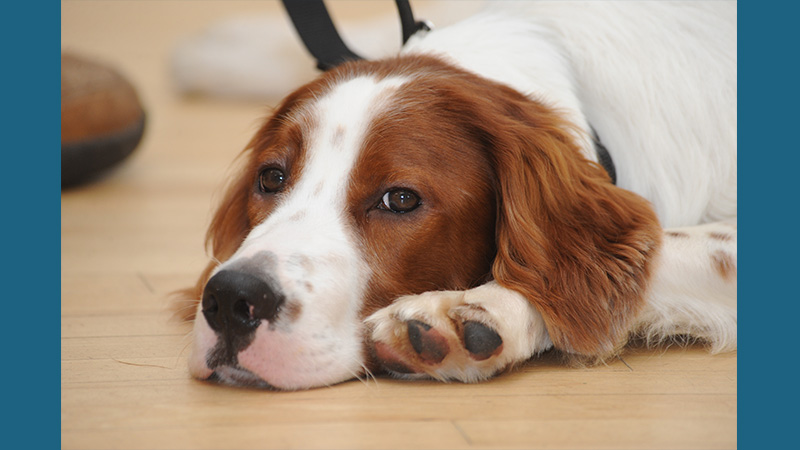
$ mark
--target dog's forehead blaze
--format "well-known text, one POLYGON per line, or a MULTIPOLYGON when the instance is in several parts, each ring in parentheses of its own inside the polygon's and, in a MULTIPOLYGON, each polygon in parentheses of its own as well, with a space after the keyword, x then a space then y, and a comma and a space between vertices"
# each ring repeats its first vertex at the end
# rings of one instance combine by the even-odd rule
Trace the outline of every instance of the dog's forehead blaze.
POLYGON ((370 76, 356 76, 351 78, 330 82, 326 90, 294 111, 289 120, 301 134, 294 133, 295 160, 301 163, 292 170, 298 195, 292 195, 309 200, 324 200, 330 208, 346 211, 348 207, 345 203, 352 173, 363 149, 363 145, 373 120, 392 104, 391 100, 394 92, 406 81, 398 77, 377 78, 370 76))
MULTIPOLYGON (((256 179, 263 168, 276 167, 284 171, 287 177, 283 195, 267 198, 254 189, 250 195, 248 207, 250 227, 254 227, 266 220, 280 201, 284 203, 292 198, 320 199, 325 198, 335 200, 341 197, 372 117, 380 112, 395 89, 404 82, 401 78, 350 74, 326 74, 321 78, 300 88, 284 100, 273 115, 256 134, 248 147, 251 151, 247 170, 249 178, 256 179)), ((334 200, 328 207, 344 207, 334 200)))

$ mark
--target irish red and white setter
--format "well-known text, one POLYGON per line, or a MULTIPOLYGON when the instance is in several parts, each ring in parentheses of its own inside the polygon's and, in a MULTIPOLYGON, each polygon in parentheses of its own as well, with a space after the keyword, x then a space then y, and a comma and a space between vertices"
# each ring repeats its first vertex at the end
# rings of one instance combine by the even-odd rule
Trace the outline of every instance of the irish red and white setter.
POLYGON ((298 389, 328 385, 381 371, 400 376, 471 382, 486 379, 553 347, 580 360, 598 361, 616 354, 633 335, 655 344, 676 336, 706 342, 713 352, 735 350, 737 322, 737 18, 735 2, 703 2, 561 2, 511 5, 484 12, 455 25, 415 35, 395 58, 347 63, 292 92, 258 131, 245 151, 244 164, 218 207, 207 236, 213 259, 190 296, 196 301, 190 371, 194 377, 233 384, 298 389), (598 156, 600 142, 610 155, 614 170, 598 156))

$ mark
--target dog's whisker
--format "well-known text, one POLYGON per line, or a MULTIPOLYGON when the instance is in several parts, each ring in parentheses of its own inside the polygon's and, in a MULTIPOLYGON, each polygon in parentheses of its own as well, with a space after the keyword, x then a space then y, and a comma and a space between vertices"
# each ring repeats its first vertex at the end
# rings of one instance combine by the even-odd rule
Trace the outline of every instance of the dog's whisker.
POLYGON ((368 385, 370 380, 372 380, 377 387, 378 383, 378 380, 376 376, 368 369, 366 365, 362 364, 361 366, 364 372, 364 385, 368 385))
POLYGON ((193 343, 194 335, 194 330, 190 330, 189 332, 183 335, 179 343, 183 345, 182 349, 178 355, 179 357, 183 355, 184 351, 193 343))
POLYGON ((182 337, 181 341, 187 341, 183 345, 181 349, 178 353, 175 359, 177 364, 183 356, 186 351, 192 344, 193 332, 189 332, 182 337))
POLYGON ((366 367, 362 365, 361 368, 365 372, 362 374, 357 373, 359 372, 354 371, 350 371, 358 381, 365 385, 369 385, 372 378, 377 386, 377 379, 370 373, 366 367))

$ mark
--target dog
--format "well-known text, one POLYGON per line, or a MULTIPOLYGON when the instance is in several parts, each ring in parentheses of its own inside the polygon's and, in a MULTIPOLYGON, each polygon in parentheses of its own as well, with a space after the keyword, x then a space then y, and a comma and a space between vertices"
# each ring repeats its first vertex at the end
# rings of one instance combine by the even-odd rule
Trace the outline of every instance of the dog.
POLYGON ((618 354, 631 337, 654 345, 677 338, 706 342, 712 352, 735 351, 737 319, 737 4, 715 2, 543 2, 496 5, 449 27, 417 32, 394 58, 344 63, 288 95, 257 132, 243 153, 243 167, 232 180, 210 224, 206 240, 213 258, 188 296, 196 303, 189 371, 194 378, 229 384, 293 390, 330 385, 384 371, 400 378, 471 382, 488 379, 553 348, 582 363, 601 361, 618 354))

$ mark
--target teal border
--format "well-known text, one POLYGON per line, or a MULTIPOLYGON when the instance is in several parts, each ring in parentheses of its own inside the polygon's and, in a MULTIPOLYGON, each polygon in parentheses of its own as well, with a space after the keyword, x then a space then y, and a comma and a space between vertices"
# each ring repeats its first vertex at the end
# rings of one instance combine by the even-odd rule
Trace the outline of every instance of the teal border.
MULTIPOLYGON (((739 308, 743 319, 739 332, 738 385, 739 448, 780 448, 796 424, 798 374, 794 367, 796 353, 798 288, 790 290, 788 285, 800 275, 798 240, 792 213, 798 208, 798 139, 787 136, 800 122, 798 91, 800 75, 794 65, 798 58, 798 7, 792 2, 742 1, 739 6, 739 146, 742 150, 739 181, 740 239, 739 288, 743 301, 739 308)), ((8 397, 6 426, 15 436, 10 445, 24 437, 24 448, 55 448, 61 440, 55 432, 60 420, 60 378, 60 307, 53 305, 60 296, 60 160, 56 155, 60 138, 56 64, 60 59, 60 8, 49 2, 7 2, 3 9, 4 26, 0 28, 5 55, 2 73, 5 118, 2 122, 6 134, 2 182, 4 189, 3 221, 6 270, 6 318, 3 329, 4 389, 8 397)))
POLYGON ((58 448, 60 442, 60 386, 60 75, 60 7, 57 2, 8 2, 2 7, 3 25, 0 30, 3 53, 1 75, 3 117, 0 121, 3 130, 2 163, 2 207, 0 216, 3 229, 2 256, 4 261, 2 303, 5 309, 2 324, 3 397, 7 412, 3 427, 11 434, 4 439, 7 446, 22 448, 58 448))
POLYGON ((3 131, 2 162, 2 207, 0 217, 3 229, 2 255, 5 266, 2 272, 4 313, 2 330, 3 394, 7 412, 2 428, 12 434, 4 439, 13 448, 57 448, 60 444, 60 408, 61 254, 61 212, 60 101, 59 86, 61 10, 56 2, 8 2, 2 7, 3 25, 0 30, 3 53, 1 76, 3 117, 0 121, 3 131))
POLYGON ((800 251, 796 229, 800 224, 794 217, 800 205, 798 183, 798 155, 800 148, 797 138, 788 135, 799 127, 798 92, 800 74, 796 66, 800 36, 798 32, 798 4, 794 2, 773 2, 741 1, 739 5, 738 24, 738 106, 739 171, 738 196, 740 216, 738 284, 742 320, 738 329, 738 440, 740 449, 788 448, 789 433, 796 433, 799 375, 795 368, 797 359, 795 340, 799 340, 797 308, 800 298, 797 286, 791 286, 800 276, 800 251))

